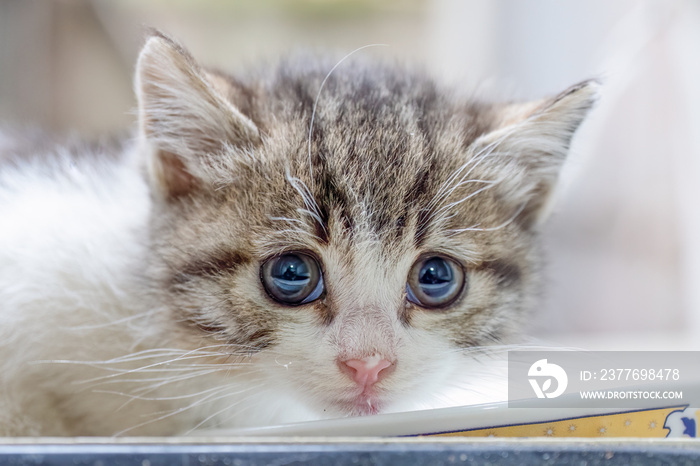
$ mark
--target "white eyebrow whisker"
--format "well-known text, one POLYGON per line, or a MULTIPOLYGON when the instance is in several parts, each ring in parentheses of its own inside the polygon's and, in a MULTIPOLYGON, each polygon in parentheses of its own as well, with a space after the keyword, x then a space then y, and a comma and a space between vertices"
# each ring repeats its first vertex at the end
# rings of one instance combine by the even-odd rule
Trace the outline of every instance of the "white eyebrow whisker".
POLYGON ((496 231, 506 227, 512 223, 523 211, 527 205, 527 202, 521 204, 521 205, 511 217, 501 224, 497 226, 487 228, 483 227, 479 227, 479 223, 470 227, 459 229, 454 229, 449 231, 450 234, 458 234, 464 232, 470 231, 479 232, 485 232, 496 231))
MULTIPOLYGON (((449 218, 444 215, 459 205, 477 195, 494 187, 505 180, 501 179, 491 180, 478 178, 468 179, 475 169, 481 165, 486 159, 496 157, 512 157, 511 153, 499 151, 499 147, 513 134, 522 128, 523 122, 512 125, 497 138, 482 147, 463 164, 455 170, 441 186, 431 200, 423 209, 430 213, 432 224, 444 225, 449 218), (440 205, 459 188, 474 183, 481 183, 486 185, 471 192, 461 199, 442 206, 440 205)), ((450 236, 460 233, 471 231, 487 232, 501 229, 513 222, 526 206, 523 205, 515 215, 499 226, 487 228, 480 228, 480 223, 465 228, 449 230, 445 232, 450 236)))

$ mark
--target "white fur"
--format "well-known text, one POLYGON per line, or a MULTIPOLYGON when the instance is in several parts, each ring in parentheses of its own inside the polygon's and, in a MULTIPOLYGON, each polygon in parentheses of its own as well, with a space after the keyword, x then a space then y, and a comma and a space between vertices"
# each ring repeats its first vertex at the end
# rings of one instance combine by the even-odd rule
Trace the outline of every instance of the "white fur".
MULTIPOLYGON (((70 154, 59 154, 54 163, 60 167, 42 165, 38 162, 18 167, 3 166, 0 177, 0 328, 0 367, 2 388, 0 394, 5 404, 21 408, 23 418, 18 425, 39 421, 46 427, 35 427, 39 433, 61 434, 64 428, 53 408, 50 392, 55 391, 58 398, 80 389, 70 381, 79 382, 83 377, 84 367, 43 364, 37 361, 58 359, 98 360, 115 352, 130 352, 151 335, 149 329, 133 318, 148 319, 147 315, 135 316, 137 297, 133 291, 137 279, 133 266, 144 254, 143 234, 149 211, 149 200, 146 186, 135 167, 127 165, 77 167, 70 162, 70 154), (48 374, 51 387, 36 379, 36 374, 48 374)), ((13 434, 13 425, 0 425, 0 432, 13 434)))

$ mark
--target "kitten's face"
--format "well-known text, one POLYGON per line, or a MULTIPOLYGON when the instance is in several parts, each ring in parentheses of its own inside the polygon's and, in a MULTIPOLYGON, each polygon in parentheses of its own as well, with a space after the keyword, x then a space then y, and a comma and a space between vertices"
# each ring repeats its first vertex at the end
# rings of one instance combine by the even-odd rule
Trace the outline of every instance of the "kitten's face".
POLYGON ((592 86, 580 86, 554 99, 533 105, 499 106, 455 102, 426 78, 357 63, 341 65, 318 92, 329 66, 310 63, 285 66, 263 81, 246 84, 200 70, 186 53, 163 37, 151 38, 138 63, 143 138, 154 148, 154 191, 159 200, 154 215, 155 260, 160 266, 165 302, 181 325, 205 344, 226 344, 230 353, 250 355, 258 378, 286 386, 329 414, 373 414, 413 394, 439 387, 466 356, 461 350, 507 341, 524 317, 536 282, 536 226, 570 137, 591 103, 592 86))

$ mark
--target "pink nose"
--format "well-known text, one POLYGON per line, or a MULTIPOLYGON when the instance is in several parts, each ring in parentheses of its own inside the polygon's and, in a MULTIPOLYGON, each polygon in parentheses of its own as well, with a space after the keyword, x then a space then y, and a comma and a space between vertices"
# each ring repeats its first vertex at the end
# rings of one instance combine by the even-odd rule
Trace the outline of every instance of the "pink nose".
POLYGON ((369 388, 379 380, 380 372, 392 365, 392 363, 375 354, 375 355, 359 359, 351 359, 341 362, 341 369, 348 373, 359 386, 369 388))

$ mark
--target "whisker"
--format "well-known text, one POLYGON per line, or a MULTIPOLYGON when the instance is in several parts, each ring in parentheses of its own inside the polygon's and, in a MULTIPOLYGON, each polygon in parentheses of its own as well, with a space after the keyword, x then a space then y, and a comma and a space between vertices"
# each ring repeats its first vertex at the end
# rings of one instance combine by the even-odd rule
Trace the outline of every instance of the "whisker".
POLYGON ((125 323, 143 318, 149 317, 153 313, 150 311, 145 312, 128 316, 101 324, 89 325, 84 325, 65 327, 61 327, 62 329, 71 330, 90 330, 104 328, 125 323))
POLYGON ((498 181, 491 181, 488 185, 478 189, 474 191, 465 197, 457 201, 455 201, 440 208, 437 212, 437 215, 445 211, 449 210, 466 201, 472 198, 480 193, 484 191, 492 188, 498 181))
POLYGON ((501 224, 495 227, 485 228, 478 226, 481 224, 476 224, 471 227, 459 229, 454 229, 449 231, 452 235, 457 234, 468 231, 485 232, 492 231, 496 231, 501 229, 507 226, 513 222, 523 211, 527 205, 527 202, 521 204, 521 205, 511 217, 507 220, 501 224))
POLYGON ((117 384, 133 383, 156 382, 167 382, 185 380, 201 375, 219 372, 230 371, 231 367, 227 365, 222 365, 222 367, 214 368, 202 369, 195 366, 189 367, 185 366, 167 371, 160 371, 138 372, 147 374, 160 373, 178 373, 187 372, 181 376, 171 375, 160 377, 126 378, 119 377, 133 374, 135 372, 127 372, 116 374, 109 378, 104 377, 72 382, 75 384, 86 384, 91 383, 95 386, 117 384), (197 369, 197 372, 192 372, 193 367, 197 369))
MULTIPOLYGON (((198 392, 181 395, 151 397, 118 391, 106 390, 95 390, 92 392, 96 393, 109 394, 123 396, 129 398, 129 402, 133 400, 148 401, 160 401, 179 400, 191 398, 212 392, 223 391, 226 387, 214 387, 198 392)), ((122 407, 126 405, 125 403, 122 407)))
POLYGON ((325 226, 321 216, 320 209, 311 191, 305 183, 300 179, 296 177, 293 177, 289 171, 289 167, 287 166, 285 175, 286 179, 290 184, 300 195, 307 209, 297 209, 297 212, 303 215, 308 215, 312 218, 325 230, 325 226))
MULTIPOLYGON (((203 404, 217 401, 228 396, 232 396, 258 389, 264 385, 262 384, 246 387, 248 388, 235 392, 231 392, 219 397, 215 397, 215 393, 211 393, 201 399, 186 406, 169 411, 163 411, 151 413, 159 416, 123 430, 116 433, 114 436, 120 436, 130 431, 149 424, 163 420, 190 410, 203 404)), ((230 388, 230 386, 222 386, 220 392, 230 388)))
MULTIPOLYGON (((224 412, 225 412, 244 403, 245 403, 242 409, 237 411, 229 416, 226 417, 216 424, 218 426, 235 416, 239 416, 243 412, 250 409, 253 407, 248 397, 240 400, 235 403, 229 405, 215 413, 212 414, 189 430, 185 434, 187 436, 210 420, 224 412)), ((258 401, 258 405, 262 402, 258 401)), ((259 387, 264 385, 260 384, 259 387)))
MULTIPOLYGON (((488 158, 499 156, 510 157, 510 153, 497 152, 498 147, 522 125, 516 124, 498 138, 480 149, 466 162, 454 171, 440 187, 435 195, 423 210, 431 212, 431 222, 434 223, 446 212, 477 194, 496 185, 503 180, 487 180, 479 179, 469 180, 468 178, 481 163, 488 158), (458 188, 473 183, 487 183, 485 187, 478 189, 461 200, 457 201, 445 206, 436 209, 443 201, 451 196, 458 188)), ((478 224, 463 230, 451 231, 452 234, 460 233, 466 231, 493 231, 489 229, 476 229, 478 224)), ((502 229, 505 225, 498 227, 502 229)))

